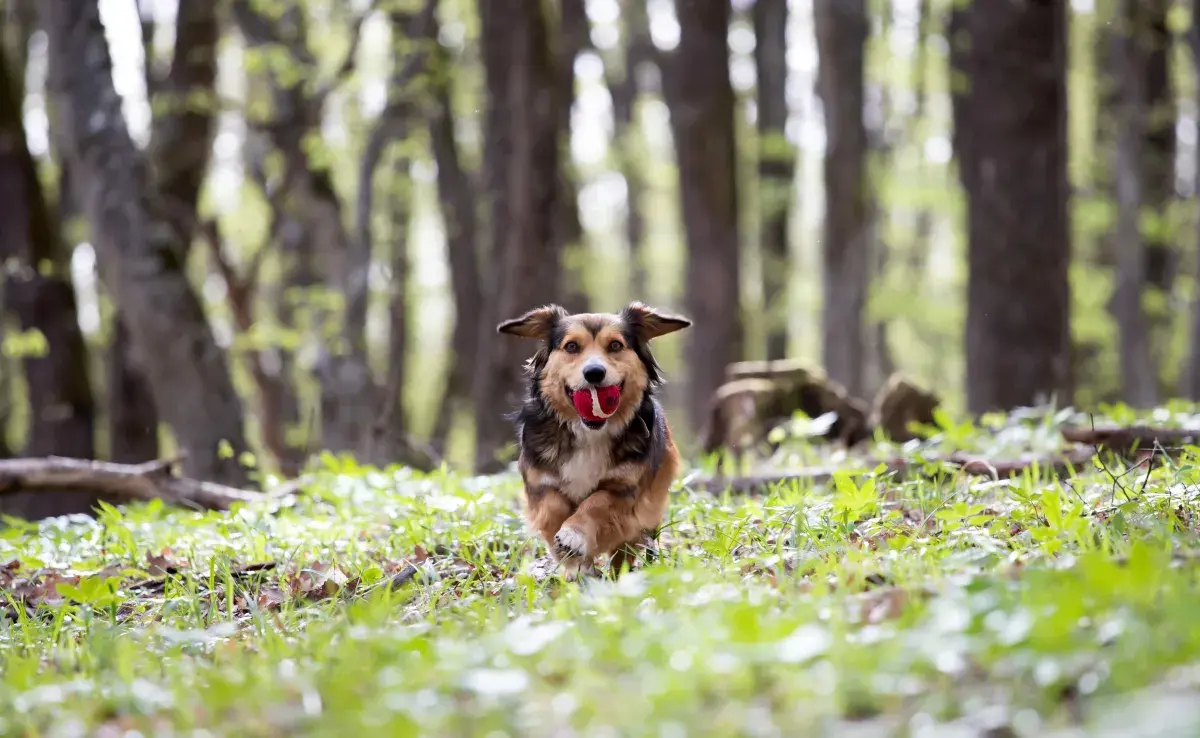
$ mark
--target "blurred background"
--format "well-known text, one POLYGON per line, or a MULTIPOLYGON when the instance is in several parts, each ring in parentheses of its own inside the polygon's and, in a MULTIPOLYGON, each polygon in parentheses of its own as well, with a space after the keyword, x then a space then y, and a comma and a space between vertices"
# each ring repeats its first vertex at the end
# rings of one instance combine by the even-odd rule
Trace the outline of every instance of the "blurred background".
MULTIPOLYGON (((820 367, 854 396, 868 398, 896 371, 937 390, 957 414, 1042 404, 1145 407, 1200 395, 1200 324, 1197 315, 1197 32, 1191 23, 1200 2, 1157 0, 473 0, 4 0, 0 101, 0 253, 5 268, 0 375, 0 454, 145 461, 186 451, 186 473, 245 487, 263 470, 292 475, 316 452, 349 453, 362 462, 496 472, 513 458, 511 422, 531 344, 495 335, 496 323, 553 300, 573 310, 615 311, 634 298, 694 319, 694 328, 658 341, 674 431, 690 456, 729 362, 793 357, 820 367)), ((3 510, 24 515, 87 510, 86 497, 23 498, 5 497, 3 510)))

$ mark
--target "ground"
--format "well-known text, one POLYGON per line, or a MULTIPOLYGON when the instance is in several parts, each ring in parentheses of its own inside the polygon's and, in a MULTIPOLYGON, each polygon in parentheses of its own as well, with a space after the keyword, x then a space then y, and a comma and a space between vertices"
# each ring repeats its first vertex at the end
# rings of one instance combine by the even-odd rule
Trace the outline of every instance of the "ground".
MULTIPOLYGON (((1195 448, 1177 449, 1150 472, 1110 454, 1060 477, 1043 467, 1001 480, 925 468, 892 475, 868 459, 902 455, 910 459, 964 449, 1003 458, 1052 452, 1062 443, 1056 425, 1072 419, 1063 414, 998 419, 994 429, 947 425, 931 444, 843 452, 794 442, 773 463, 793 469, 819 462, 846 470, 825 483, 791 482, 757 495, 723 495, 694 489, 695 468, 680 481, 659 539, 661 557, 618 579, 579 586, 533 575, 544 548, 522 528, 515 475, 475 478, 362 468, 328 459, 301 494, 224 513, 199 513, 153 503, 105 509, 99 518, 10 523, 0 539, 0 734, 346 735, 371 726, 392 735, 575 736, 648 735, 1181 736, 1200 730, 1200 639, 1195 448)), ((1192 422, 1177 413, 1167 423, 1192 422)))

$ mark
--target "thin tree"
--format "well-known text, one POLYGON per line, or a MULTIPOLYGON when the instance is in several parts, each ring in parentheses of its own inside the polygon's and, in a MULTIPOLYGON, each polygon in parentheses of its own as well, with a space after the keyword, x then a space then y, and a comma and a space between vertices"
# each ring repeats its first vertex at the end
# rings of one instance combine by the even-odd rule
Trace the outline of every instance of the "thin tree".
POLYGON ((1069 343, 1069 282, 1070 239, 1066 153, 1067 92, 1066 87, 1068 10, 1065 3, 1022 2, 975 2, 954 11, 950 21, 951 67, 964 82, 953 89, 954 144, 960 179, 967 195, 968 274, 966 335, 967 407, 972 414, 1036 404, 1054 397, 1060 404, 1070 402, 1069 343))
POLYGON ((786 93, 787 81, 786 41, 788 17, 787 0, 756 0, 753 10, 753 19, 756 41, 754 56, 757 76, 756 107, 757 111, 760 242, 763 277, 763 292, 767 325, 767 359, 785 358, 788 346, 788 286, 791 268, 789 249, 790 220, 795 172, 795 151, 786 135, 789 110, 786 93))
POLYGON ((823 272, 822 359, 829 377, 842 385, 853 395, 863 394, 867 340, 864 320, 869 279, 871 226, 867 174, 868 137, 863 117, 865 94, 865 54, 869 28, 866 0, 818 0, 814 6, 814 21, 819 55, 818 88, 824 113, 826 144, 823 171, 825 190, 824 236, 822 240, 823 272))
MULTIPOLYGON (((437 167, 437 190, 447 241, 448 258, 455 319, 451 337, 447 382, 435 423, 432 445, 439 454, 443 453, 455 417, 469 404, 480 341, 477 318, 484 308, 480 266, 477 184, 463 166, 455 133, 453 104, 455 76, 458 67, 445 47, 438 44, 432 48, 428 73, 431 91, 426 120, 431 148, 437 167)), ((436 20, 430 31, 432 38, 437 38, 436 20)))

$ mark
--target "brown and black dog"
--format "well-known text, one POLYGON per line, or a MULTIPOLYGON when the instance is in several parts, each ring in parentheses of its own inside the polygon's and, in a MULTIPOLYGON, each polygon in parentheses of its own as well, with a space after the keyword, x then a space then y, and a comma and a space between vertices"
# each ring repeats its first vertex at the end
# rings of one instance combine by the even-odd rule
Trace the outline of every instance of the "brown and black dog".
POLYGON ((617 571, 628 559, 632 545, 661 523, 668 501, 669 489, 682 464, 663 410, 653 393, 662 384, 661 371, 650 350, 650 340, 691 326, 690 320, 657 311, 635 301, 616 314, 570 314, 559 305, 546 305, 498 325, 498 332, 541 342, 537 351, 525 366, 529 384, 521 407, 514 416, 520 455, 517 463, 524 482, 527 521, 545 541, 555 561, 561 562, 568 581, 593 570, 595 556, 610 555, 610 566, 617 571))

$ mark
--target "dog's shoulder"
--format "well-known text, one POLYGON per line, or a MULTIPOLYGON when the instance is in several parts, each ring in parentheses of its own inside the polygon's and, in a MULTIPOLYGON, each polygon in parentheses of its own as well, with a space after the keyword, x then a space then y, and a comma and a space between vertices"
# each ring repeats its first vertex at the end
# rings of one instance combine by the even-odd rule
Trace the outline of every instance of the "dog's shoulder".
POLYGON ((664 410, 656 397, 648 393, 644 397, 637 411, 621 435, 613 440, 612 455, 614 465, 633 464, 646 464, 651 472, 660 467, 668 442, 668 430, 664 410))
POLYGON ((515 418, 516 435, 520 455, 526 462, 553 472, 574 450, 576 438, 563 425, 550 408, 537 395, 530 395, 523 403, 515 418))

